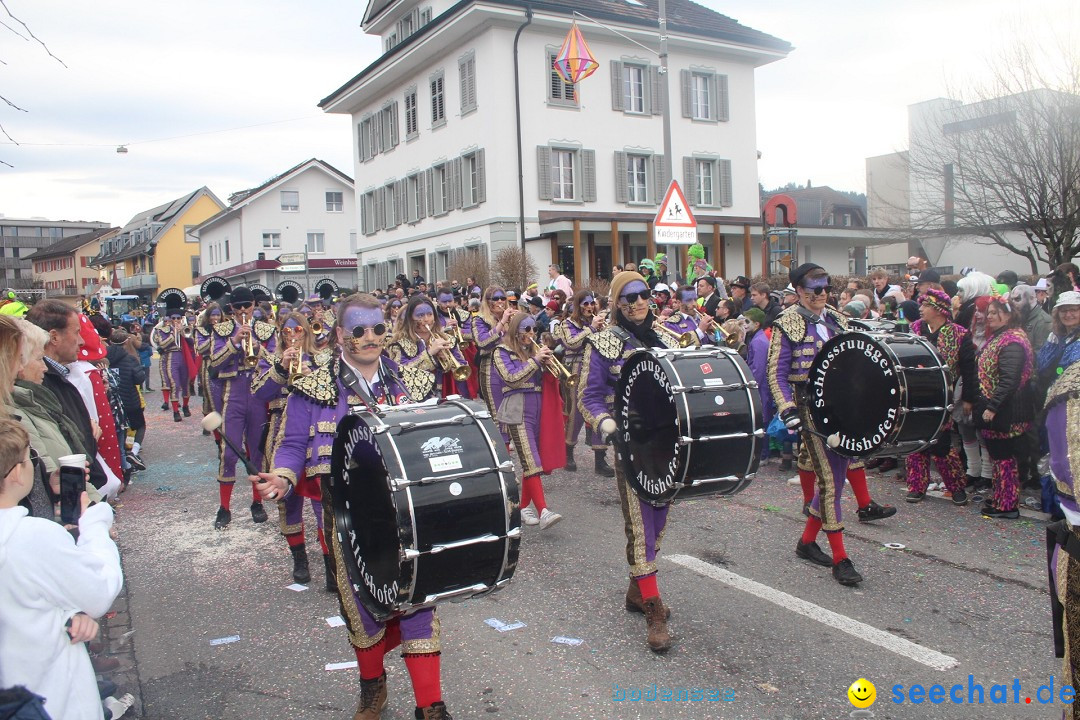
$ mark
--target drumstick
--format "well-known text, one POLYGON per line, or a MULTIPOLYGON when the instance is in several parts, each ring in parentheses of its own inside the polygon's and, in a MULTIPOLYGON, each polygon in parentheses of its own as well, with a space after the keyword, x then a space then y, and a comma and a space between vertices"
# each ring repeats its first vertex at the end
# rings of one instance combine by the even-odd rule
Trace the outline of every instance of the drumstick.
MULTIPOLYGON (((228 437, 223 430, 218 434, 233 452, 234 452, 243 463, 249 475, 258 475, 259 472, 250 460, 228 437)), ((202 428, 210 432, 221 429, 223 422, 222 416, 216 412, 212 412, 202 418, 201 422, 202 428)), ((260 478, 258 483, 265 483, 264 479, 260 478)))

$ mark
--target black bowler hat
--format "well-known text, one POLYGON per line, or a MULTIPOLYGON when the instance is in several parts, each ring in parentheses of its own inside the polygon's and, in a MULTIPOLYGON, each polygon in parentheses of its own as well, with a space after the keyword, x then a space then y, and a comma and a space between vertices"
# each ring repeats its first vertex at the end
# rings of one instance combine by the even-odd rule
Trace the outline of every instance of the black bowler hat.
POLYGON ((821 266, 814 263, 805 263, 790 271, 789 276, 790 283, 794 287, 799 287, 802 281, 811 271, 819 269, 824 270, 821 266))

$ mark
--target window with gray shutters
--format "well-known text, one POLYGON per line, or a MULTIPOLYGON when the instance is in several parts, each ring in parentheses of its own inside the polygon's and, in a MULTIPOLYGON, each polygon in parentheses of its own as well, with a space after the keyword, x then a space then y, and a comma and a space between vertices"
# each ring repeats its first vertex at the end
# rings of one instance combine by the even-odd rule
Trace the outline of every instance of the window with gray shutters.
POLYGON ((728 76, 719 74, 707 69, 680 70, 682 116, 693 120, 715 122, 724 122, 729 121, 728 76))
POLYGON ((459 59, 459 71, 461 102, 461 114, 465 115, 477 109, 476 72, 475 53, 471 50, 459 59))
POLYGON ((615 179, 615 192, 616 202, 630 204, 658 204, 660 195, 666 190, 666 166, 663 155, 657 155, 644 151, 628 149, 624 151, 615 151, 614 155, 615 179))
POLYGON ((359 152, 359 158, 363 163, 373 158, 378 152, 376 141, 375 119, 372 115, 362 118, 358 126, 359 152))
POLYGON ((596 202, 596 175, 595 150, 590 150, 561 146, 537 146, 538 179, 539 199, 553 200, 561 202, 596 202))
POLYGON ((408 222, 415 223, 426 217, 426 202, 425 173, 417 173, 409 176, 406 180, 406 199, 408 214, 408 222))
POLYGON ((628 114, 649 115, 660 115, 662 111, 662 79, 659 66, 651 65, 646 62, 633 59, 611 60, 610 69, 612 109, 628 114))
POLYGON ((417 91, 416 86, 412 86, 405 92, 404 99, 404 105, 406 140, 410 140, 418 136, 418 124, 417 91))
POLYGON ((546 52, 547 60, 547 99, 550 104, 571 107, 579 107, 578 89, 575 83, 567 83, 555 69, 554 65, 557 55, 557 49, 547 48, 546 52))
POLYGON ((362 229, 363 234, 367 235, 371 235, 377 232, 380 228, 377 214, 378 208, 376 197, 377 193, 381 192, 381 190, 370 190, 362 195, 361 199, 362 229))
POLYGON ((486 200, 486 187, 484 161, 484 149, 462 154, 461 160, 462 174, 461 180, 462 192, 462 207, 465 208, 477 206, 486 200))
POLYGON ((443 71, 441 70, 431 76, 429 83, 431 100, 431 119, 433 128, 440 127, 446 124, 445 105, 445 97, 444 78, 443 71))
POLYGON ((432 212, 434 216, 442 215, 448 212, 450 208, 450 190, 448 169, 446 163, 438 163, 431 168, 431 183, 430 192, 432 212))
POLYGON ((703 207, 729 207, 733 205, 732 189, 731 160, 696 156, 683 158, 684 168, 684 187, 689 188, 688 201, 692 206, 703 207))
POLYGON ((397 186, 395 182, 390 182, 382 188, 382 206, 383 228, 388 229, 394 228, 398 225, 397 202, 397 186))
POLYGON ((398 117, 398 105, 397 101, 392 101, 383 107, 379 114, 379 134, 380 138, 379 151, 384 152, 389 151, 396 147, 399 140, 398 117))

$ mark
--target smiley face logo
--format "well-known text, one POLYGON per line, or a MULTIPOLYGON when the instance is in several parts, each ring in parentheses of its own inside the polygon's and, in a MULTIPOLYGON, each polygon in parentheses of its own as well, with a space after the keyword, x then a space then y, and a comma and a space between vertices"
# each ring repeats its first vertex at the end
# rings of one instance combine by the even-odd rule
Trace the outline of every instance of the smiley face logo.
POLYGON ((869 708, 876 701, 876 689, 874 685, 864 678, 858 678, 848 689, 847 693, 849 700, 854 707, 861 709, 869 708))

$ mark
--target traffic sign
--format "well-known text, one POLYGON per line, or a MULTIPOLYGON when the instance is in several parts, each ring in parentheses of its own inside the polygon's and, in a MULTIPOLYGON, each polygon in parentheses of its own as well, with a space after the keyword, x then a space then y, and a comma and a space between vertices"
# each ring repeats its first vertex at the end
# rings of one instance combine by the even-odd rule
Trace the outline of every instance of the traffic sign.
POLYGON ((285 253, 287 254, 282 254, 277 257, 278 262, 283 264, 289 264, 304 263, 306 259, 306 253, 285 253))
POLYGON ((280 265, 277 269, 278 272, 286 273, 299 272, 305 272, 307 268, 302 262, 297 264, 280 265))
POLYGON ((664 199, 654 220, 654 241, 659 244, 692 244, 697 242, 697 223, 677 181, 673 179, 668 188, 664 199))

